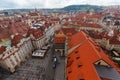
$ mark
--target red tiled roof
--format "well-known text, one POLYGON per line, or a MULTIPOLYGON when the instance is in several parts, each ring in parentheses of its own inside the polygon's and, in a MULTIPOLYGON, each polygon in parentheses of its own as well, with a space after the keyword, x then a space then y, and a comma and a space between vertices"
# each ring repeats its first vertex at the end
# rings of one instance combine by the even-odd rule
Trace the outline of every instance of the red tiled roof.
POLYGON ((97 28, 101 28, 101 25, 94 23, 85 23, 81 24, 81 26, 86 27, 97 28))
POLYGON ((119 30, 114 30, 114 35, 119 35, 120 34, 119 30))
POLYGON ((32 29, 34 28, 31 29, 28 31, 28 35, 32 34, 35 38, 36 39, 38 39, 44 35, 42 30, 40 29, 32 29))
POLYGON ((60 32, 55 35, 54 43, 65 43, 66 39, 66 37, 63 32, 60 31, 60 32))
POLYGON ((6 21, 4 21, 0 22, 0 23, 3 27, 5 28, 0 27, 1 32, 0 33, 0 37, 3 38, 8 38, 12 35, 13 35, 17 34, 15 33, 24 34, 28 31, 29 27, 28 25, 23 22, 21 22, 21 19, 16 20, 18 21, 15 20, 14 24, 13 22, 10 21, 12 20, 6 21), (8 26, 6 27, 3 26, 8 26))
POLYGON ((33 36, 37 39, 43 36, 43 32, 41 30, 37 30, 37 31, 33 33, 33 36))
POLYGON ((0 37, 1 39, 10 38, 9 30, 4 28, 0 28, 0 37))
POLYGON ((109 43, 111 44, 120 45, 120 41, 118 40, 116 36, 114 38, 113 36, 110 40, 109 38, 109 43))
POLYGON ((77 48, 72 52, 69 55, 68 53, 67 60, 66 75, 68 79, 69 80, 78 80, 80 78, 84 80, 101 80, 98 73, 97 72, 94 65, 95 63, 96 62, 100 60, 103 60, 104 61, 109 65, 113 67, 118 71, 120 71, 120 70, 116 64, 110 59, 109 58, 95 43, 92 39, 88 38, 86 34, 82 32, 79 32, 77 36, 76 35, 72 35, 76 37, 72 38, 72 42, 73 40, 75 44, 75 42, 78 44, 78 37, 84 36, 81 41, 81 38, 79 38, 79 40, 82 42, 85 38, 87 41, 85 42, 77 48), (82 36, 79 36, 80 35, 82 36))
POLYGON ((115 19, 116 18, 120 18, 120 14, 114 14, 115 19))
POLYGON ((16 28, 15 25, 11 25, 10 27, 12 27, 10 29, 12 34, 14 34, 18 33, 16 28))
POLYGON ((101 39, 105 37, 107 35, 105 31, 101 32, 101 33, 97 31, 91 30, 89 31, 88 32, 88 36, 89 34, 92 38, 97 39, 101 39))
POLYGON ((83 18, 83 17, 90 18, 94 18, 98 19, 106 15, 107 14, 89 14, 85 13, 81 13, 76 17, 83 18))
POLYGON ((87 15, 86 19, 87 18, 95 18, 99 19, 104 16, 106 15, 104 14, 90 14, 92 15, 87 15))
POLYGON ((1 46, 0 49, 0 54, 2 54, 6 49, 6 47, 5 46, 1 46))
POLYGON ((92 30, 91 31, 87 31, 89 32, 88 35, 89 35, 93 38, 98 39, 107 38, 105 39, 109 40, 110 45, 111 44, 114 44, 119 45, 120 43, 120 42, 117 38, 119 37, 117 35, 120 33, 116 30, 114 31, 114 35, 112 36, 108 36, 108 33, 105 31, 100 32, 92 30))
POLYGON ((63 18, 62 20, 68 21, 70 18, 63 18))
POLYGON ((68 22, 66 22, 61 25, 65 26, 69 26, 71 24, 68 22))
POLYGON ((60 18, 58 17, 54 18, 51 18, 51 21, 60 21, 60 18))
POLYGON ((66 35, 68 33, 75 34, 76 33, 75 28, 62 28, 63 33, 66 35))
POLYGON ((55 45, 57 43, 65 43, 66 38, 64 37, 55 37, 54 41, 55 45))
POLYGON ((0 44, 2 42, 1 38, 0 40, 0 44))
POLYGON ((83 41, 87 36, 86 37, 82 31, 80 32, 79 32, 75 34, 74 33, 74 37, 73 35, 69 40, 68 47, 71 48, 77 45, 83 41))
POLYGON ((15 46, 20 42, 20 40, 24 38, 25 37, 19 34, 17 36, 16 34, 12 40, 11 39, 12 43, 12 44, 10 45, 15 46))

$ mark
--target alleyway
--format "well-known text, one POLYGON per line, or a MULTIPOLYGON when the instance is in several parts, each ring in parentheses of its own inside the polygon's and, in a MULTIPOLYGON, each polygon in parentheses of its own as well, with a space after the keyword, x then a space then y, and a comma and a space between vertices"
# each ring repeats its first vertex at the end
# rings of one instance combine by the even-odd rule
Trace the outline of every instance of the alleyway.
POLYGON ((35 58, 31 57, 25 62, 21 63, 21 64, 16 70, 14 73, 10 73, 4 70, 5 69, 0 69, 0 71, 2 74, 2 80, 64 80, 65 76, 65 60, 64 58, 59 56, 59 54, 55 53, 55 54, 57 58, 58 62, 56 66, 57 67, 53 69, 53 63, 54 65, 53 59, 52 61, 54 51, 52 45, 51 47, 48 51, 45 57, 46 58, 40 59, 42 58, 35 58))

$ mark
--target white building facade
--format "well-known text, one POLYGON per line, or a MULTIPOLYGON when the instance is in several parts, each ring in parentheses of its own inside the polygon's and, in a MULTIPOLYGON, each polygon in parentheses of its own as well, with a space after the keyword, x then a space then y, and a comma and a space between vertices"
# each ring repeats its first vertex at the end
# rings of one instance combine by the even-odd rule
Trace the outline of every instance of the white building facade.
POLYGON ((13 73, 20 64, 22 62, 26 60, 31 54, 34 48, 33 47, 31 41, 32 40, 28 37, 29 38, 24 38, 20 40, 20 42, 16 45, 18 46, 8 47, 7 47, 5 51, 1 54, 0 55, 0 67, 1 67, 13 73))

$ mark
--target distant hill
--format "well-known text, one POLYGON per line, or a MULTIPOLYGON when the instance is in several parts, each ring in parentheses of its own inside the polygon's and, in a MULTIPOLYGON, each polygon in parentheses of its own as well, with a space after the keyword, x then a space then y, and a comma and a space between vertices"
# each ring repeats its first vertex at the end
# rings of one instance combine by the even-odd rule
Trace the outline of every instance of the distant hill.
POLYGON ((6 9, 1 11, 5 12, 27 12, 35 10, 36 9, 6 9))
POLYGON ((72 5, 65 7, 60 10, 71 11, 79 11, 77 10, 82 11, 92 9, 96 11, 96 10, 100 10, 102 7, 103 6, 90 5, 72 5))
MULTIPOLYGON (((54 11, 58 12, 65 11, 80 11, 93 10, 98 11, 105 8, 105 9, 114 8, 113 6, 104 6, 90 5, 69 5, 71 6, 67 6, 63 8, 55 8, 51 9, 47 8, 41 9, 43 8, 39 9, 38 10, 42 11, 40 10, 45 11, 54 12, 54 11)), ((33 11, 36 9, 8 9, 4 10, 1 11, 5 12, 20 12, 18 11, 23 12, 33 11)), ((116 9, 116 4, 115 7, 116 9)))
MULTIPOLYGON (((3 10, 0 11, 4 12, 24 12, 35 11, 35 9, 7 9, 3 10)), ((39 11, 49 11, 58 10, 60 9, 36 9, 39 11)))

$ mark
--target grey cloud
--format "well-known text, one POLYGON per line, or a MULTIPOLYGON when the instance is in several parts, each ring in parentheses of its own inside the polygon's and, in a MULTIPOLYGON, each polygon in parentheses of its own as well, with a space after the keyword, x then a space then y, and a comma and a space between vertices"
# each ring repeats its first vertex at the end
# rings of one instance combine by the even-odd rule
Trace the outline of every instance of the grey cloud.
POLYGON ((63 7, 68 5, 81 4, 85 4, 100 5, 119 5, 120 1, 120 0, 0 0, 0 9, 5 8, 36 8, 34 7, 41 8, 56 8, 63 7))

